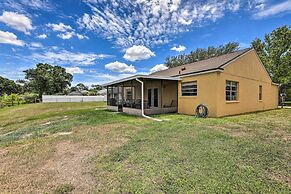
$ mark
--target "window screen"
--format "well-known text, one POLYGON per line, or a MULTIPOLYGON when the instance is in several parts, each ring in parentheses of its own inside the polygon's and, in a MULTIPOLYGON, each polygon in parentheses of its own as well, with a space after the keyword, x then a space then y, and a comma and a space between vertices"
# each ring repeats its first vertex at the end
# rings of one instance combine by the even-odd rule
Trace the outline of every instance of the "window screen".
POLYGON ((194 82, 186 82, 181 84, 182 94, 182 96, 197 96, 197 81, 192 81, 194 82))
POLYGON ((234 101, 238 100, 238 82, 230 81, 226 81, 226 100, 229 101, 234 101))

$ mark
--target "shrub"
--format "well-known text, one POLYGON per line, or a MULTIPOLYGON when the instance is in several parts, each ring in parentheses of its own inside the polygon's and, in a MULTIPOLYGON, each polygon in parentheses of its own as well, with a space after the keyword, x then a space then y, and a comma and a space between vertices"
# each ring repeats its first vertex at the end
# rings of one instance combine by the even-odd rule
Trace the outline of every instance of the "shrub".
POLYGON ((39 99, 37 94, 33 93, 24 93, 26 94, 22 95, 22 99, 23 99, 25 103, 34 103, 39 102, 39 99))

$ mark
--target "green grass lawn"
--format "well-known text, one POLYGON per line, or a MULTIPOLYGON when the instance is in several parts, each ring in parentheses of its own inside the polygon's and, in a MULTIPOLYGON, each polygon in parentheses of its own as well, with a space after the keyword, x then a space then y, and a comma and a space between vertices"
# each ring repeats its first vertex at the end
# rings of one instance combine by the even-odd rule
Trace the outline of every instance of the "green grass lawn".
POLYGON ((137 117, 111 112, 104 109, 105 103, 53 103, 49 104, 34 104, 0 109, 0 191, 6 193, 145 193, 291 193, 291 109, 283 109, 230 117, 201 119, 189 116, 174 114, 154 116, 164 121, 159 122, 137 117))

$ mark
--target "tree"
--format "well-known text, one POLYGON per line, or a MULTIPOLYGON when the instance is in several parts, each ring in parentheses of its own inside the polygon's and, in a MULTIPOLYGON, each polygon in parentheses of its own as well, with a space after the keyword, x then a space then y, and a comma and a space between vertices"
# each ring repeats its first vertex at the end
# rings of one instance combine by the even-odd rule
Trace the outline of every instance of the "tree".
POLYGON ((40 63, 36 65, 36 68, 29 69, 24 71, 25 75, 25 79, 29 79, 29 87, 31 87, 34 91, 38 93, 40 99, 41 99, 43 94, 49 94, 49 95, 63 92, 64 90, 70 86, 72 81, 73 77, 71 74, 67 73, 65 69, 59 66, 52 66, 52 65, 40 63))
POLYGON ((78 83, 76 86, 79 91, 88 90, 89 88, 82 83, 78 83))
POLYGON ((16 84, 13 80, 10 80, 6 78, 0 76, 0 95, 1 97, 4 93, 10 95, 12 93, 17 93, 21 92, 21 86, 16 84))
POLYGON ((104 88, 100 85, 96 84, 97 85, 93 84, 92 84, 90 89, 92 89, 98 91, 103 89, 104 88))
POLYGON ((213 57, 218 56, 229 53, 233 52, 239 49, 239 44, 236 42, 230 42, 224 45, 220 45, 219 47, 210 46, 206 49, 199 48, 194 51, 191 51, 190 54, 184 54, 176 56, 166 58, 165 65, 170 68, 187 64, 195 62, 213 57))
POLYGON ((29 87, 29 83, 28 80, 23 80, 19 79, 21 80, 16 80, 16 82, 15 83, 21 87, 21 89, 20 93, 24 94, 25 93, 32 92, 32 88, 29 87))
POLYGON ((264 40, 261 40, 257 37, 252 43, 253 48, 255 49, 270 75, 273 82, 281 84, 285 86, 289 83, 291 83, 291 33, 290 26, 284 26, 274 30, 269 34, 265 34, 264 40))
POLYGON ((100 85, 96 84, 97 85, 93 84, 92 84, 89 91, 89 95, 93 96, 91 95, 97 95, 98 91, 102 90, 104 88, 100 85))

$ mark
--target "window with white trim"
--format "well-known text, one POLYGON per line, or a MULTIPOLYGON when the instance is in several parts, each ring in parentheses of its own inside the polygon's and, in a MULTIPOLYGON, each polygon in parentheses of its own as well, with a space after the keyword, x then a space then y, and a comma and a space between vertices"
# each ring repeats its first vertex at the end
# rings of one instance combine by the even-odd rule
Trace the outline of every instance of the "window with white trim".
POLYGON ((194 82, 186 82, 181 84, 181 90, 182 96, 197 96, 197 81, 192 81, 194 82))
POLYGON ((226 84, 226 101, 237 101, 238 99, 238 82, 232 81, 228 81, 227 79, 226 84))

